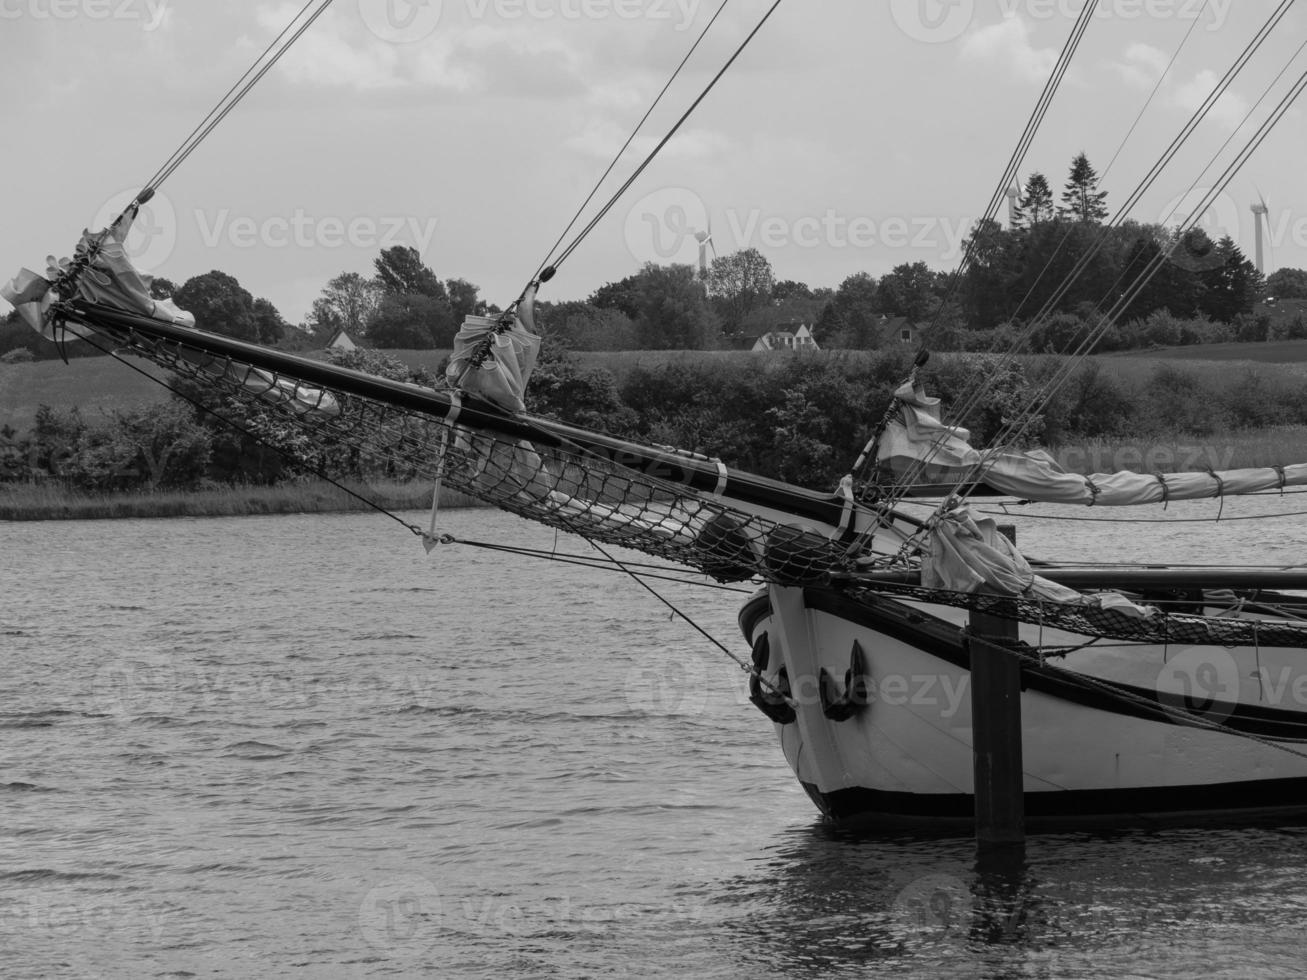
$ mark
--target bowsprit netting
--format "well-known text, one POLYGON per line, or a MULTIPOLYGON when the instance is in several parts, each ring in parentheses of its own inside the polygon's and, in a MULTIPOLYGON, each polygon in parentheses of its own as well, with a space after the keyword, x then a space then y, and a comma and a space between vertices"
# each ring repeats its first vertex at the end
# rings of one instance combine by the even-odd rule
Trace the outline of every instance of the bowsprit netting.
POLYGON ((726 582, 756 579, 780 585, 830 587, 871 602, 878 596, 967 608, 1075 634, 1151 643, 1307 647, 1307 622, 1205 617, 1154 610, 1144 619, 1093 604, 1049 601, 1031 596, 993 595, 874 580, 886 557, 850 550, 835 526, 767 516, 735 505, 720 494, 694 488, 676 466, 704 459, 693 454, 621 444, 627 451, 567 438, 570 430, 525 416, 505 414, 458 393, 393 382, 132 315, 83 305, 63 308, 61 315, 93 328, 121 354, 137 355, 202 388, 223 393, 228 404, 242 408, 246 431, 320 473, 344 464, 358 471, 427 479, 514 514, 597 542, 625 547, 691 567, 726 582))
POLYGON ((1150 644, 1238 647, 1307 647, 1307 621, 1269 619, 1213 617, 1156 611, 1148 617, 1133 616, 1114 608, 1088 604, 1081 605, 1021 597, 968 593, 895 583, 878 583, 874 586, 852 586, 844 591, 851 596, 874 602, 877 597, 889 596, 905 600, 964 608, 993 616, 1086 636, 1150 644))
POLYGON ((819 584, 854 568, 845 546, 797 522, 789 524, 745 511, 715 496, 632 467, 620 452, 607 453, 571 442, 520 417, 502 416, 504 433, 466 425, 470 411, 459 394, 391 382, 394 393, 416 403, 430 400, 425 408, 410 407, 347 390, 356 372, 334 368, 343 384, 311 383, 293 375, 208 349, 207 341, 227 340, 189 330, 187 339, 158 336, 158 323, 120 315, 105 318, 81 308, 65 312, 104 335, 120 353, 139 356, 206 390, 217 391, 245 408, 245 430, 309 468, 332 469, 341 464, 374 473, 424 478, 520 516, 597 541, 633 549, 693 567, 725 582, 757 578, 782 584, 819 584))

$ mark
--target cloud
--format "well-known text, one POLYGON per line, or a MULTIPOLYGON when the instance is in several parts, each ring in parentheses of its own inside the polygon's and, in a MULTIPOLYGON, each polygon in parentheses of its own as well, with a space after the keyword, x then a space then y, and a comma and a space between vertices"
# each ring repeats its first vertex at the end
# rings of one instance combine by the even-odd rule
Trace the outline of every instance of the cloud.
POLYGON ((1137 42, 1129 45, 1125 51, 1123 62, 1111 63, 1111 68, 1117 72, 1128 85, 1143 90, 1151 90, 1166 70, 1170 60, 1169 56, 1162 50, 1151 45, 1137 42))
MULTIPOLYGON (((1179 84, 1169 93, 1171 105, 1193 112, 1207 99, 1218 83, 1218 76, 1213 70, 1203 69, 1187 82, 1179 84)), ((1217 101, 1207 116, 1233 129, 1244 121, 1251 106, 1247 101, 1227 90, 1217 101)))
POLYGON ((961 57, 964 62, 999 65, 1007 69, 1013 76, 1022 81, 1044 83, 1058 60, 1055 50, 1037 48, 1032 44, 1030 27, 1020 17, 1008 16, 998 23, 975 30, 968 34, 961 47, 961 57))

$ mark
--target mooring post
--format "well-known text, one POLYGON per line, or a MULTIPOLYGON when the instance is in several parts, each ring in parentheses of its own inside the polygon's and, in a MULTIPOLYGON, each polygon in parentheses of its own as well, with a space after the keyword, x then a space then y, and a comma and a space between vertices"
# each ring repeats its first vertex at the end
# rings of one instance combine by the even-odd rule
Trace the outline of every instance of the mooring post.
MULTIPOLYGON (((1020 658, 1005 647, 1019 638, 1018 621, 972 610, 969 621, 969 642, 975 802, 975 833, 978 844, 1011 844, 1025 842, 1025 825, 1023 779, 1020 658)), ((1015 542, 1015 527, 1004 524, 998 531, 1015 542)))

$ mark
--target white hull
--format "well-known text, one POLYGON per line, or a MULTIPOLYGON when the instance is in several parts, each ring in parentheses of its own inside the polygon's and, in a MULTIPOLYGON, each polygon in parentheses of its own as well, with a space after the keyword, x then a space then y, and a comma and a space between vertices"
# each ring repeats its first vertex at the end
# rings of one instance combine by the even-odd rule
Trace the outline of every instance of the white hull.
MULTIPOLYGON (((1027 820, 1032 824, 1103 820, 1120 824, 1196 814, 1250 814, 1260 811, 1307 810, 1307 741, 1307 677, 1302 650, 1174 646, 1113 646, 1101 641, 1049 663, 1114 684, 1110 692, 1080 684, 1057 671, 1031 666, 1024 671, 1021 703, 1027 820), (1203 718, 1235 731, 1198 727, 1188 720, 1180 695, 1214 690, 1219 694, 1187 702, 1203 718)), ((775 683, 783 666, 796 704, 794 721, 775 725, 788 763, 823 812, 836 819, 970 821, 974 804, 969 658, 962 637, 965 611, 879 599, 864 603, 824 591, 774 587, 744 607, 740 621, 751 643, 765 633, 770 652, 763 676, 775 683), (843 687, 855 641, 864 653, 870 692, 867 705, 846 721, 832 721, 823 710, 818 678, 822 667, 843 687)), ((1090 638, 1023 626, 1022 639, 1040 647, 1083 646, 1090 638)))

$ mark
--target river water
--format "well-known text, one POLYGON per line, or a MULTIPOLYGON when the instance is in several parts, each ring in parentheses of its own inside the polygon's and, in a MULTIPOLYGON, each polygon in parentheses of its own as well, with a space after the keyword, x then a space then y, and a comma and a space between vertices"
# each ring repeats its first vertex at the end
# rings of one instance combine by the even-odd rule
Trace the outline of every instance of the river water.
MULTIPOLYGON (((411 534, 381 516, 328 515, 225 519, 0 524, 0 976, 691 977, 1300 977, 1307 961, 1307 830, 1296 826, 1051 835, 1032 838, 1023 860, 978 866, 971 841, 837 833, 823 826, 785 764, 767 721, 746 702, 742 672, 649 595, 620 575, 447 544, 428 556, 411 534)), ((1301 563, 1307 520, 1103 526, 1018 520, 1025 551, 1054 558, 1301 563)), ((585 546, 491 511, 442 514, 442 528, 462 538, 576 552, 585 546)), ((733 622, 740 595, 665 583, 659 588, 738 655, 748 653, 733 622)), ((1226 503, 1225 516, 1295 511, 1298 497, 1226 503)), ((1215 502, 1170 507, 1170 518, 1215 516, 1215 502)))

